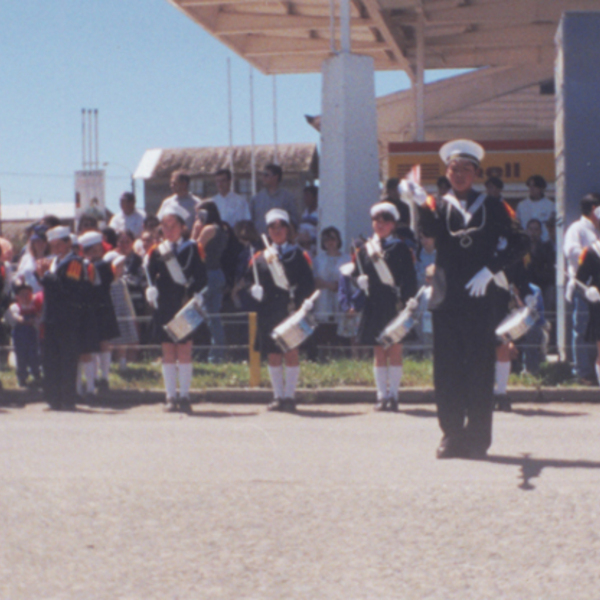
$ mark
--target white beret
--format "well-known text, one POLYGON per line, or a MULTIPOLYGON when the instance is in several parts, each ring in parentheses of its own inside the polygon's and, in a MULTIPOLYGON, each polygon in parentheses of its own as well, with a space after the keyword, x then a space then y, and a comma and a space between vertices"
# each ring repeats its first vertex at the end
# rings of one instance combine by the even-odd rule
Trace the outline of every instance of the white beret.
POLYGON ((457 139, 445 143, 440 149, 439 154, 443 162, 446 164, 453 160, 458 159, 466 160, 473 163, 478 167, 485 156, 485 150, 481 145, 471 140, 463 139, 457 139))
MULTIPOLYGON (((123 255, 119 255, 114 258, 111 260, 111 264, 116 267, 117 267, 124 263, 126 259, 127 258, 123 255)), ((106 261, 106 254, 104 258, 106 261)))
POLYGON ((47 231, 46 235, 49 242, 60 239, 70 238, 70 229, 65 226, 56 226, 47 231))
POLYGON ((83 248, 87 248, 94 245, 102 243, 103 239, 102 233, 97 231, 88 231, 82 235, 78 239, 79 243, 83 248))
POLYGON ((288 212, 279 208, 275 208, 270 210, 266 213, 265 218, 267 226, 271 224, 276 221, 283 221, 289 225, 290 221, 288 212))
POLYGON ((163 207, 159 212, 157 216, 161 220, 165 217, 170 215, 175 216, 179 218, 185 222, 189 216, 189 212, 183 207, 176 203, 172 203, 163 207))
POLYGON ((399 211, 395 205, 389 202, 380 202, 375 204, 371 207, 370 214, 371 218, 374 218, 378 215, 383 214, 387 214, 391 215, 397 222, 400 218, 399 211))
POLYGON ((115 259, 122 255, 116 250, 110 250, 110 251, 105 254, 104 253, 103 259, 104 261, 112 263, 115 259))
POLYGON ((596 218, 600 219, 600 206, 596 208, 595 208, 593 212, 596 217, 596 218))

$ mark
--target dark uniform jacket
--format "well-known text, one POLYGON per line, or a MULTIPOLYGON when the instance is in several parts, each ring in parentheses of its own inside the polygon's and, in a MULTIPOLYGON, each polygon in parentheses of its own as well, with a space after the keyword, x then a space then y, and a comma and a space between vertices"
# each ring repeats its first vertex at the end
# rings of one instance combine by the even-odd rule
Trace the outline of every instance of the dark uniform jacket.
POLYGON ((285 244, 280 251, 280 256, 287 279, 291 287, 291 292, 276 286, 264 256, 264 251, 257 252, 251 260, 246 273, 246 280, 254 283, 253 266, 253 260, 256 264, 259 283, 264 288, 264 296, 257 309, 259 334, 260 339, 257 344, 264 351, 274 353, 282 353, 270 337, 272 330, 301 306, 302 302, 314 292, 315 286, 310 257, 302 249, 295 245, 285 244))
POLYGON ((203 289, 208 281, 205 267, 200 257, 197 244, 189 240, 178 243, 175 250, 175 255, 181 267, 187 283, 183 285, 176 283, 172 278, 164 260, 156 246, 149 251, 147 258, 148 274, 151 282, 158 290, 158 308, 154 311, 153 318, 155 329, 155 337, 160 341, 172 343, 172 341, 162 329, 163 325, 167 324, 192 296, 203 289))
POLYGON ((110 292, 111 285, 114 280, 114 272, 110 263, 101 259, 89 264, 88 270, 89 274, 90 286, 89 308, 91 313, 90 318, 94 320, 97 328, 97 340, 104 341, 119 337, 120 333, 110 292))
MULTIPOLYGON (((594 286, 600 289, 600 243, 597 242, 584 249, 580 256, 578 269, 576 275, 577 280, 589 286, 594 286)), ((590 315, 585 338, 587 342, 600 341, 600 303, 589 303, 590 315)))
POLYGON ((355 266, 352 274, 355 278, 362 273, 356 261, 360 261, 363 273, 369 278, 369 291, 366 297, 359 332, 359 342, 363 345, 375 345, 375 340, 383 330, 397 315, 409 299, 415 295, 417 290, 417 281, 413 255, 405 243, 392 236, 381 241, 384 259, 394 279, 395 288, 382 283, 364 245, 358 250, 358 254, 354 258, 355 266))
MULTIPOLYGON (((468 312, 491 300, 495 283, 490 282, 486 295, 482 298, 471 297, 465 286, 482 268, 487 267, 492 273, 497 274, 526 254, 529 246, 529 240, 517 221, 513 210, 505 202, 489 197, 482 197, 472 189, 467 198, 467 211, 471 206, 472 216, 468 223, 459 208, 446 200, 436 200, 433 196, 429 196, 426 203, 420 210, 420 226, 425 236, 435 238, 437 251, 432 296, 429 306, 431 310, 460 310, 468 312)), ((454 199, 459 206, 459 201, 454 199)))

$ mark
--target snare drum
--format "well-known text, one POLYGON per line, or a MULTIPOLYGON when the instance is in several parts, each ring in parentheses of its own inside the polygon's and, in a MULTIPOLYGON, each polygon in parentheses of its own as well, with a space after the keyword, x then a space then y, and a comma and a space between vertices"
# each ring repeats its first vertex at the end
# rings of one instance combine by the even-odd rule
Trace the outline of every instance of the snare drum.
POLYGON ((500 324, 495 331, 496 335, 501 341, 505 343, 517 341, 528 332, 539 319, 539 315, 535 309, 527 306, 525 306, 511 312, 500 324))
POLYGON ((313 314, 302 309, 300 309, 277 326, 270 335, 280 348, 284 354, 296 348, 313 333, 317 326, 317 321, 313 314))
POLYGON ((173 318, 170 322, 163 326, 165 331, 173 341, 173 343, 178 343, 195 331, 206 318, 206 314, 201 303, 196 298, 192 298, 173 318))
POLYGON ((379 336, 376 341, 386 349, 394 344, 400 343, 415 326, 418 322, 418 314, 414 311, 406 308, 401 312, 387 325, 379 336))

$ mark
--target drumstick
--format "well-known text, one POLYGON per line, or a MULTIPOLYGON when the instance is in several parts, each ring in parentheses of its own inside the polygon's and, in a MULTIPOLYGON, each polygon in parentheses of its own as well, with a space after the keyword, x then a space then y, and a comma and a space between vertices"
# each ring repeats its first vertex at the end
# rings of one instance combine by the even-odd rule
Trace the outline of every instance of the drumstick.
POLYGON ((253 273, 256 286, 257 285, 259 285, 259 281, 257 268, 256 263, 256 258, 254 255, 251 260, 253 269, 253 273))
MULTIPOLYGON (((364 270, 358 255, 358 250, 356 247, 355 241, 353 239, 352 244, 352 248, 356 258, 356 262, 358 267, 359 273, 361 276, 364 275, 364 270)), ((365 295, 368 296, 369 292, 368 288, 365 292, 365 295)))

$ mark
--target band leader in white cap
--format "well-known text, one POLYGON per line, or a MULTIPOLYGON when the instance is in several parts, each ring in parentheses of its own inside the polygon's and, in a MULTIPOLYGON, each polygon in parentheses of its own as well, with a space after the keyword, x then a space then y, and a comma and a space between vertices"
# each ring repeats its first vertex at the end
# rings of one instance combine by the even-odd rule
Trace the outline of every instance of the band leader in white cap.
POLYGON ((284 354, 271 337, 271 333, 275 327, 285 320, 303 304, 315 290, 315 286, 310 258, 301 248, 289 242, 290 226, 290 217, 286 210, 276 208, 268 211, 265 217, 268 239, 263 235, 266 249, 255 254, 251 261, 246 274, 246 280, 253 283, 249 291, 257 303, 258 325, 258 334, 256 340, 256 349, 267 355, 269 373, 273 390, 273 400, 267 409, 278 411, 295 411, 295 393, 299 376, 299 359, 298 348, 284 354), (283 366, 285 361, 285 381, 283 366))
POLYGON ((189 398, 192 375, 192 344, 191 335, 175 344, 163 328, 193 296, 202 301, 200 293, 207 281, 206 270, 196 243, 183 237, 188 211, 177 204, 163 205, 159 213, 164 240, 159 244, 151 248, 145 260, 149 286, 146 290, 147 301, 153 309, 153 336, 156 343, 161 343, 163 360, 162 369, 166 392, 165 410, 169 412, 189 412, 191 408, 189 398), (179 393, 177 393, 177 381, 179 381, 179 393))
POLYGON ((380 202, 373 205, 370 211, 374 235, 354 255, 351 275, 357 278, 357 284, 366 295, 366 300, 359 328, 358 337, 360 346, 372 346, 374 350, 374 375, 377 391, 375 410, 397 410, 399 389, 403 372, 403 351, 402 344, 394 344, 386 349, 378 343, 377 339, 384 329, 397 315, 411 298, 415 295, 417 283, 413 256, 408 247, 395 236, 396 225, 400 217, 397 207, 389 202, 380 202))
POLYGON ((433 315, 434 339, 434 378, 438 417, 443 437, 437 452, 437 458, 469 457, 474 458, 484 457, 491 443, 495 354, 495 322, 493 297, 498 287, 507 284, 502 270, 524 256, 528 249, 528 241, 509 207, 504 203, 475 191, 473 185, 480 172, 480 163, 485 155, 483 147, 470 140, 455 140, 442 145, 440 155, 446 166, 446 175, 453 188, 440 201, 428 195, 417 185, 404 179, 400 186, 403 197, 420 205, 420 223, 424 235, 435 238, 437 253, 430 309, 433 315))

